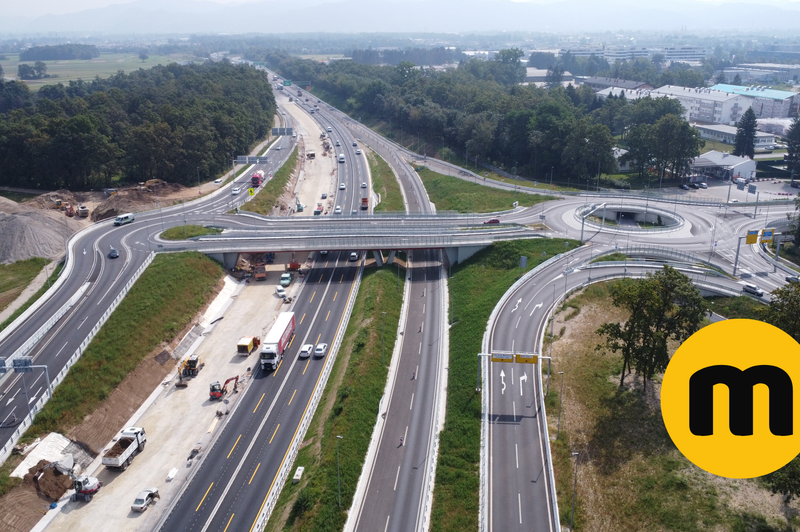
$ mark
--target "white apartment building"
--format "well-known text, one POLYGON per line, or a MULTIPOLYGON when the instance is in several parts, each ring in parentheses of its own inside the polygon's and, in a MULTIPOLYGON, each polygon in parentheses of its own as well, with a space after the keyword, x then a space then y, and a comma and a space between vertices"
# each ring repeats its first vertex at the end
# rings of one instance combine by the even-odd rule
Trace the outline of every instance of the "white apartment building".
POLYGON ((626 46, 620 46, 616 47, 610 46, 606 46, 603 55, 604 57, 610 64, 617 60, 621 61, 626 60, 630 61, 639 58, 648 58, 652 53, 647 47, 626 46))
MULTIPOLYGON (((692 124, 700 133, 701 138, 720 142, 732 145, 734 144, 737 131, 737 127, 733 126, 718 124, 720 125, 710 125, 692 124)), ((772 134, 759 131, 756 132, 755 149, 774 149, 775 145, 775 136, 772 134)))
POLYGON ((678 99, 681 103, 685 111, 684 118, 691 122, 697 121, 721 124, 735 125, 741 118, 743 114, 753 103, 752 98, 740 95, 704 88, 690 88, 667 85, 649 92, 652 97, 658 97, 665 96, 678 99))
POLYGON ((717 84, 710 89, 744 96, 752 99, 752 106, 757 118, 786 118, 797 116, 800 105, 800 93, 772 89, 761 86, 742 86, 723 84, 717 84))
POLYGON ((706 51, 703 47, 687 46, 674 46, 672 47, 664 47, 659 51, 663 54, 666 61, 687 62, 703 62, 707 55, 706 51))

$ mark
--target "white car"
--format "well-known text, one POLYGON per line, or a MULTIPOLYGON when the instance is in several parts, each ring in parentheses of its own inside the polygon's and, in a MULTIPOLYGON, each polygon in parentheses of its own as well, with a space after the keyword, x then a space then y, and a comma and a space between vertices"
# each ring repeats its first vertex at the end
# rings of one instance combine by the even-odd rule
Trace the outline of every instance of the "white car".
POLYGON ((357 261, 358 259, 358 253, 356 252, 351 252, 350 256, 349 257, 349 261, 357 261))
POLYGON ((286 297, 286 292, 284 287, 280 285, 276 285, 275 289, 275 293, 277 297, 282 298, 286 297))
POLYGON ((329 125, 327 128, 327 132, 332 132, 332 129, 329 125))
POLYGON ((345 183, 340 183, 339 188, 339 190, 345 190, 346 188, 346 187, 345 183))
POLYGON ((341 206, 336 206, 334 212, 334 214, 340 214, 342 213, 342 209, 341 206))
POLYGON ((314 349, 314 345, 312 344, 306 344, 302 346, 302 347, 299 354, 299 358, 306 358, 310 357, 311 354, 314 349))
POLYGON ((356 152, 357 155, 360 155, 362 153, 360 149, 357 149, 356 152))
POLYGON ((214 181, 215 184, 219 184, 223 181, 221 180, 223 179, 219 178, 215 180, 214 181))
POLYGON ((231 194, 234 195, 238 195, 241 191, 240 187, 234 187, 233 189, 232 187, 231 194))
POLYGON ((763 296, 763 292, 757 285, 751 284, 745 284, 742 289, 743 291, 754 295, 758 297, 762 297, 763 296))
POLYGON ((320 343, 322 344, 317 344, 316 348, 314 352, 315 357, 323 357, 326 353, 328 347, 328 343, 320 343))
POLYGON ((321 250, 323 251, 319 251, 319 252, 321 256, 325 256, 328 255, 328 251, 326 250, 321 250))
POLYGON ((337 140, 335 143, 335 146, 339 147, 341 144, 339 143, 341 142, 337 140))
POLYGON ((276 145, 275 150, 279 150, 277 151, 281 150, 281 146, 277 146, 276 145))
POLYGON ((160 497, 159 493, 157 488, 153 487, 154 488, 147 488, 139 493, 131 506, 131 510, 140 512, 144 512, 150 504, 160 497))
POLYGON ((367 188, 367 184, 366 182, 362 182, 361 187, 362 188, 367 188))

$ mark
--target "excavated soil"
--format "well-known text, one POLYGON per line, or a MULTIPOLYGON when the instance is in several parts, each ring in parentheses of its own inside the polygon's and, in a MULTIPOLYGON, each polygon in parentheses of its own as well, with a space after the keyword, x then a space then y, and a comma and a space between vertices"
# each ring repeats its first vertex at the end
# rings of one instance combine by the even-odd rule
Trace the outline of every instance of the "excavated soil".
POLYGON ((50 503, 59 500, 72 486, 72 482, 69 476, 61 474, 54 467, 46 470, 43 475, 38 476, 39 471, 50 463, 42 459, 36 466, 32 467, 24 477, 22 484, 16 487, 0 499, 0 530, 7 532, 27 532, 35 525, 48 510, 50 503))

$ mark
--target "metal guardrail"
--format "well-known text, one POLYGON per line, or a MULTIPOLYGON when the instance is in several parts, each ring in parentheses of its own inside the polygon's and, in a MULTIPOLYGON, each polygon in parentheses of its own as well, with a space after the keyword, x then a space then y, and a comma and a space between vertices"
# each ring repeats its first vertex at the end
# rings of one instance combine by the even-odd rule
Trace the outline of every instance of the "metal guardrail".
MULTIPOLYGON (((288 451, 260 513, 253 528, 260 531, 264 530, 287 478, 290 470, 294 463, 297 453, 315 413, 336 359, 347 327, 340 327, 335 338, 318 386, 316 388, 299 426, 291 443, 288 451)), ((350 297, 342 320, 342 324, 348 324, 360 284, 364 267, 364 260, 361 264, 355 278, 350 297)))
POLYGON ((635 212, 667 217, 676 221, 675 223, 659 227, 645 228, 619 225, 615 227, 605 226, 588 219, 583 221, 584 216, 601 205, 596 202, 574 210, 574 217, 577 221, 595 228, 613 229, 624 232, 658 233, 667 232, 672 232, 680 229, 684 226, 685 220, 681 215, 655 206, 643 206, 636 204, 613 204, 605 206, 604 210, 610 210, 614 211, 624 209, 630 212, 635 212))
POLYGON ((664 258, 679 262, 690 263, 690 264, 701 263, 714 268, 719 268, 708 260, 698 255, 684 252, 672 248, 661 246, 637 245, 605 251, 594 256, 594 259, 605 256, 617 253, 621 253, 627 256, 640 256, 664 258))
POLYGON ((64 366, 53 379, 51 383, 51 388, 45 391, 42 396, 31 408, 29 413, 15 430, 7 442, 0 450, 0 464, 4 463, 24 432, 31 426, 35 417, 51 397, 51 390, 55 390, 58 385, 63 381, 70 369, 80 358, 94 337, 127 294, 131 288, 155 257, 155 253, 151 252, 143 263, 132 276, 96 323, 64 366))

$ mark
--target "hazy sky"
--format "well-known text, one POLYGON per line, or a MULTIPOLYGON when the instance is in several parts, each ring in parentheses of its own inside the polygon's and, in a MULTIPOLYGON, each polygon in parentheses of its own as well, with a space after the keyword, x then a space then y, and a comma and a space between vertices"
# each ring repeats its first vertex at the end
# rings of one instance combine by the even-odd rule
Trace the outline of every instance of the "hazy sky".
MULTIPOLYGON (((36 17, 48 14, 63 14, 104 7, 109 5, 129 3, 134 0, 31 0, 26 2, 17 0, 0 0, 0 15, 15 16, 36 17)), ((723 0, 727 2, 743 2, 757 4, 770 4, 774 5, 789 4, 797 4, 800 0, 723 0)), ((202 1, 222 4, 273 1, 282 1, 280 0, 202 0, 202 1)), ((643 6, 648 4, 655 5, 667 5, 670 0, 639 0, 636 4, 643 6)), ((537 3, 553 3, 559 0, 511 0, 513 1, 537 3)), ((165 5, 179 2, 183 4, 187 0, 160 0, 158 4, 165 5)), ((720 3, 720 0, 699 0, 714 3, 720 3)), ((319 3, 326 3, 336 0, 319 0, 319 3)), ((377 4, 387 0, 372 0, 377 4)))

